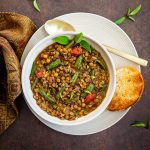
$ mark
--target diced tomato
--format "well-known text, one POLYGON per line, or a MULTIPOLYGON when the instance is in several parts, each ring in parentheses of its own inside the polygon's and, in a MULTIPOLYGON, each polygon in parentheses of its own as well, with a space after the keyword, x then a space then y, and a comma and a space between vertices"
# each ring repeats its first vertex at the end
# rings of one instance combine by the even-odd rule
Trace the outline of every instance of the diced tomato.
POLYGON ((81 52, 81 48, 76 47, 72 50, 71 55, 74 56, 79 56, 80 55, 82 51, 81 52))
POLYGON ((92 94, 88 94, 85 99, 84 103, 87 104, 88 104, 95 99, 96 94, 94 93, 90 93, 92 94))
POLYGON ((38 71, 36 74, 37 78, 39 78, 43 77, 43 71, 38 71))

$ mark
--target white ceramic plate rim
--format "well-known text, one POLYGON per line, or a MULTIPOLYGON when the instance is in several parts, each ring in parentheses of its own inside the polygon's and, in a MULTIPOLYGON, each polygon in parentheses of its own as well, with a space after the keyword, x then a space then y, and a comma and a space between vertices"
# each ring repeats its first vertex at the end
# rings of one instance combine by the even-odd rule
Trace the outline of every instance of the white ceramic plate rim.
POLYGON ((52 39, 58 36, 62 35, 66 35, 71 36, 76 34, 78 33, 72 32, 73 33, 67 32, 63 32, 65 33, 59 33, 45 38, 36 44, 32 49, 27 56, 23 66, 22 73, 22 88, 24 93, 25 99, 26 97, 27 102, 34 111, 43 119, 51 123, 53 123, 59 125, 63 125, 67 126, 76 125, 82 124, 92 120, 102 113, 106 108, 110 102, 113 96, 115 90, 116 84, 116 70, 112 59, 110 55, 103 45, 100 42, 93 39, 91 39, 91 37, 85 34, 84 33, 84 38, 86 38, 92 46, 93 47, 99 52, 100 52, 102 56, 107 64, 110 75, 110 80, 108 90, 105 98, 99 107, 87 115, 78 119, 73 121, 61 120, 55 117, 49 115, 44 111, 37 105, 35 100, 33 97, 33 93, 32 93, 30 84, 29 77, 31 70, 33 62, 39 53, 45 48, 53 43, 52 39))
MULTIPOLYGON (((86 130, 88 131, 78 132, 74 127, 74 130, 68 130, 61 128, 58 126, 52 125, 54 124, 49 124, 40 118, 41 123, 42 122, 49 127, 60 132, 62 132, 66 134, 77 135, 86 135, 93 134, 99 132, 100 132, 109 128, 115 124, 119 121, 126 115, 130 108, 126 110, 118 116, 113 119, 106 125, 102 127, 93 129, 92 131, 86 130)), ((134 46, 132 42, 126 33, 118 26, 113 22, 104 17, 100 16, 96 14, 81 12, 73 13, 71 13, 62 15, 55 18, 53 19, 58 19, 66 21, 66 17, 69 16, 73 17, 75 15, 79 15, 77 16, 84 15, 92 18, 96 18, 98 20, 106 21, 107 24, 107 22, 111 25, 109 26, 115 27, 116 31, 114 32, 121 32, 119 33, 123 35, 123 38, 126 38, 127 41, 131 47, 131 50, 130 50, 135 56, 139 56, 138 55, 134 46)), ((36 38, 37 40, 36 35, 42 33, 44 29, 43 28, 44 25, 42 25, 33 35, 26 46, 26 47, 22 56, 21 60, 21 64, 23 67, 23 63, 26 57, 26 56, 30 49, 29 48, 33 46, 34 41, 36 38)), ((140 71, 140 66, 138 65, 137 69, 140 71)), ((38 118, 40 117, 38 115, 38 117, 35 115, 38 118)), ((86 124, 83 126, 87 126, 86 124)), ((47 35, 43 36, 46 37, 46 36, 47 35)), ((95 122, 95 120, 92 121, 95 122)), ((35 112, 33 113, 35 114, 35 112)))

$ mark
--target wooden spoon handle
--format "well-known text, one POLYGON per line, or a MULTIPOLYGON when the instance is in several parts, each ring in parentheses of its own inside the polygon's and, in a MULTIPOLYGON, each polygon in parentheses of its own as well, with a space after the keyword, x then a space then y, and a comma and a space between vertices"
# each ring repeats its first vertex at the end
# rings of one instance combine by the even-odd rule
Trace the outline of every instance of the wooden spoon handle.
POLYGON ((136 63, 142 66, 147 66, 148 62, 148 61, 141 58, 139 58, 137 57, 122 51, 116 49, 106 45, 104 45, 107 50, 112 53, 127 59, 136 63))

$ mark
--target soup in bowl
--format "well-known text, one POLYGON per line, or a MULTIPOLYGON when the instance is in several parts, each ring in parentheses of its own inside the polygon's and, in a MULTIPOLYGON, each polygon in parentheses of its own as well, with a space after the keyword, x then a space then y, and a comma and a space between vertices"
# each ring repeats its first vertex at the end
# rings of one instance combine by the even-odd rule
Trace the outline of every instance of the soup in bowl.
POLYGON ((23 67, 22 76, 22 81, 23 91, 27 102, 35 113, 39 115, 43 119, 56 124, 63 125, 74 125, 83 123, 89 121, 102 113, 106 108, 111 100, 114 93, 116 82, 115 72, 115 68, 112 60, 106 49, 98 42, 94 40, 90 37, 81 33, 65 33, 45 38, 34 47, 28 55, 26 59, 23 67))

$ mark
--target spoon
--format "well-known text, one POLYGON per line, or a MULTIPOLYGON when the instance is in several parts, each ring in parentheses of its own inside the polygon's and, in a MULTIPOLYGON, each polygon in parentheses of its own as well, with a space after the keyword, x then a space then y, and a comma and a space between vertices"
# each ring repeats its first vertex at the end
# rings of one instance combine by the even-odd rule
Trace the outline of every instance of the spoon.
MULTIPOLYGON (((46 21, 44 27, 46 31, 49 35, 52 35, 56 33, 60 33, 65 31, 74 32, 76 31, 74 27, 70 24, 64 21, 55 19, 54 20, 50 20, 46 21)), ((139 58, 130 54, 127 53, 111 47, 106 45, 103 45, 108 51, 112 53, 127 59, 136 63, 142 66, 147 66, 148 62, 148 61, 141 58, 139 58)))
POLYGON ((44 27, 46 31, 49 35, 52 35, 56 33, 60 33, 66 31, 75 32, 75 28, 71 25, 68 23, 67 22, 55 19, 54 20, 50 20, 46 21, 44 27))

